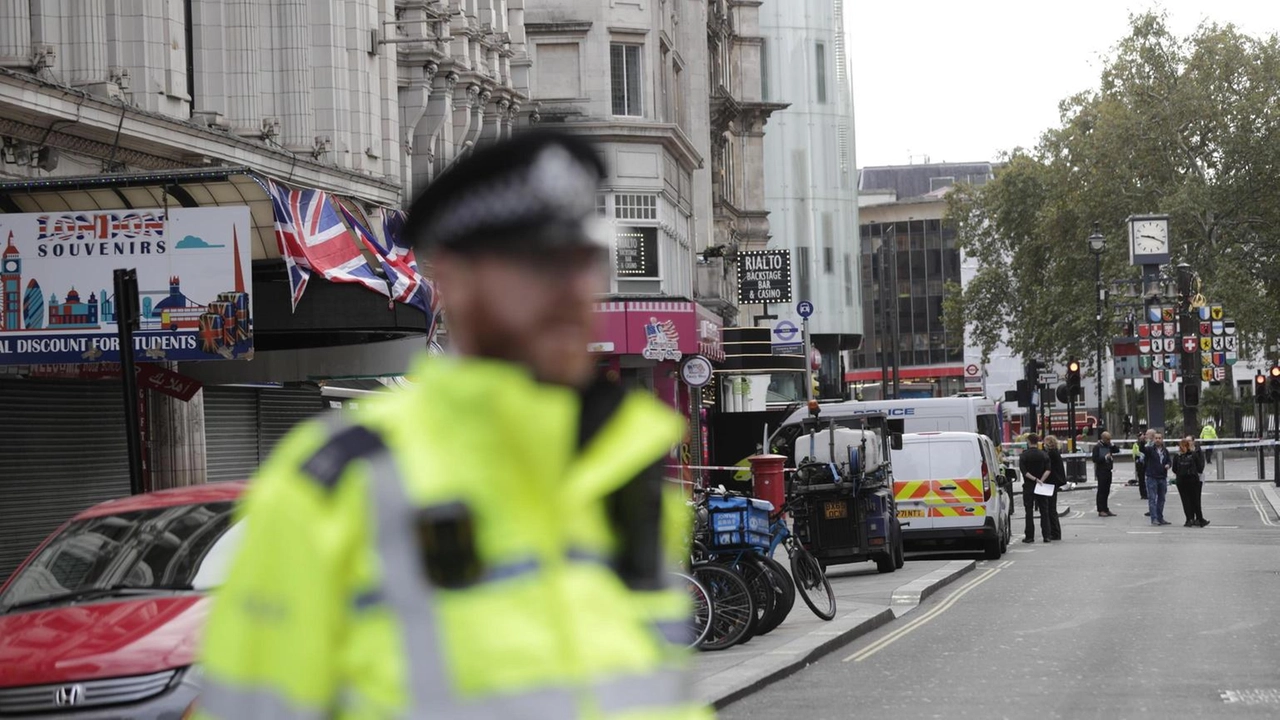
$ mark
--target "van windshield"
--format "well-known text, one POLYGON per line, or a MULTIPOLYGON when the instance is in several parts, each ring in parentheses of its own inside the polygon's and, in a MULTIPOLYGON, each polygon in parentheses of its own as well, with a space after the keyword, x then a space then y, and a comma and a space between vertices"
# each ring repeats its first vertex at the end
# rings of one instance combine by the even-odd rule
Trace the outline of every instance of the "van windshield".
POLYGON ((999 446, 1002 442, 999 420, 998 416, 994 414, 979 414, 977 417, 977 432, 988 437, 994 443, 999 446))
POLYGON ((927 441, 913 441, 908 438, 902 449, 893 451, 892 458, 894 477, 897 481, 981 478, 981 458, 977 442, 963 439, 935 439, 927 441))

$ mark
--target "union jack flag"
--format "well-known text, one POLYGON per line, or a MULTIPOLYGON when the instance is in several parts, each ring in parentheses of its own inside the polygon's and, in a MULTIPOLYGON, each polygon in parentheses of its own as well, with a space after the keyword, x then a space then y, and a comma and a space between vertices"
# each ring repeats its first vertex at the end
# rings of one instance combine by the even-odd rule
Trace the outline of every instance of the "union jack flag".
POLYGON ((339 208, 348 223, 370 251, 379 258, 385 273, 392 286, 390 295, 394 301, 418 308, 429 318, 429 336, 434 333, 435 319, 438 307, 437 295, 431 283, 421 275, 412 250, 396 242, 399 227, 403 224, 403 215, 399 211, 382 208, 378 210, 381 216, 385 240, 379 240, 364 222, 343 204, 339 203, 339 208))
POLYGON ((293 306, 295 310, 313 271, 317 272, 328 281, 358 283, 384 296, 391 297, 386 282, 380 278, 368 264, 351 234, 336 213, 327 193, 316 189, 294 189, 265 178, 262 184, 272 198, 276 238, 281 255, 288 267, 293 306))

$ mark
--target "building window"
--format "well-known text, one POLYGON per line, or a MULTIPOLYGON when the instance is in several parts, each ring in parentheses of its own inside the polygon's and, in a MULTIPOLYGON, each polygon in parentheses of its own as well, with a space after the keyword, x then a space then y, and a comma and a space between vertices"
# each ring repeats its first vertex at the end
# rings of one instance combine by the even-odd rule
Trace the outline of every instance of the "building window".
POLYGON ((851 254, 846 253, 844 256, 844 294, 846 307, 853 307, 854 303, 854 282, 852 258, 851 254))
POLYGON ((946 176, 944 177, 934 177, 929 179, 931 192, 944 188, 949 187, 955 184, 955 178, 950 176, 946 176))
POLYGON ((762 39, 760 43, 761 90, 761 94, 762 100, 767 101, 770 99, 770 81, 768 47, 767 41, 762 39))
POLYGON ((641 46, 630 44, 613 43, 610 48, 611 54, 612 114, 620 116, 642 116, 642 85, 641 46))
POLYGON ((684 102, 682 69, 679 64, 674 64, 673 69, 673 74, 674 122, 682 129, 686 129, 688 123, 685 113, 686 104, 684 102))
POLYGON ((560 99, 574 99, 582 97, 580 59, 580 45, 576 42, 549 42, 535 44, 535 92, 537 98, 560 99))
POLYGON ((821 42, 815 43, 815 69, 817 100, 818 103, 825 104, 827 99, 826 65, 825 48, 825 44, 821 42))
POLYGON ((607 217, 608 213, 608 195, 605 193, 597 193, 596 198, 596 211, 598 216, 603 217, 607 217))
POLYGON ((661 50, 661 64, 658 70, 661 81, 661 105, 662 115, 660 119, 663 122, 674 122, 674 112, 672 104, 672 95, 671 82, 669 78, 670 67, 669 56, 669 50, 664 46, 661 50))
POLYGON ((796 271, 798 283, 799 300, 811 300, 809 252, 808 246, 798 246, 796 256, 796 271))
POLYGON ((658 220, 657 196, 652 194, 616 194, 614 198, 615 218, 619 220, 658 220))
POLYGON ((830 275, 834 274, 834 268, 835 264, 833 220, 831 212, 823 212, 822 217, 823 261, 823 269, 825 274, 830 275))

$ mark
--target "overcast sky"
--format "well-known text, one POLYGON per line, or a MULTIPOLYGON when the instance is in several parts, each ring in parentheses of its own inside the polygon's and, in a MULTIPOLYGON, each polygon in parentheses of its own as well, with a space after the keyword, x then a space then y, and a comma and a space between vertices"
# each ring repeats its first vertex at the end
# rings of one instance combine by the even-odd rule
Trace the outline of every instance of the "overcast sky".
POLYGON ((1275 0, 1082 0, 1043 3, 1035 0, 914 0, 845 0, 846 32, 851 51, 858 167, 931 162, 995 161, 998 151, 1034 146, 1043 130, 1058 125, 1058 101, 1080 91, 1098 86, 1103 58, 1127 32, 1129 14, 1161 7, 1169 13, 1171 29, 1181 37, 1190 34, 1203 20, 1234 25, 1255 36, 1280 32, 1280 3, 1275 0))

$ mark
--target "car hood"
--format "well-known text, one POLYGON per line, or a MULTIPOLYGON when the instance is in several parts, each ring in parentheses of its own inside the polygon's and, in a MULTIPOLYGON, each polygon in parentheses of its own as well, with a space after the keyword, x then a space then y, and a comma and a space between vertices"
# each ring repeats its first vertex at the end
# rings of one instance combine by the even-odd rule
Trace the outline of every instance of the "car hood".
POLYGON ((200 594, 163 595, 86 603, 0 615, 0 687, 14 687, 146 674, 190 665, 194 661, 198 634, 208 610, 208 600, 200 594))

